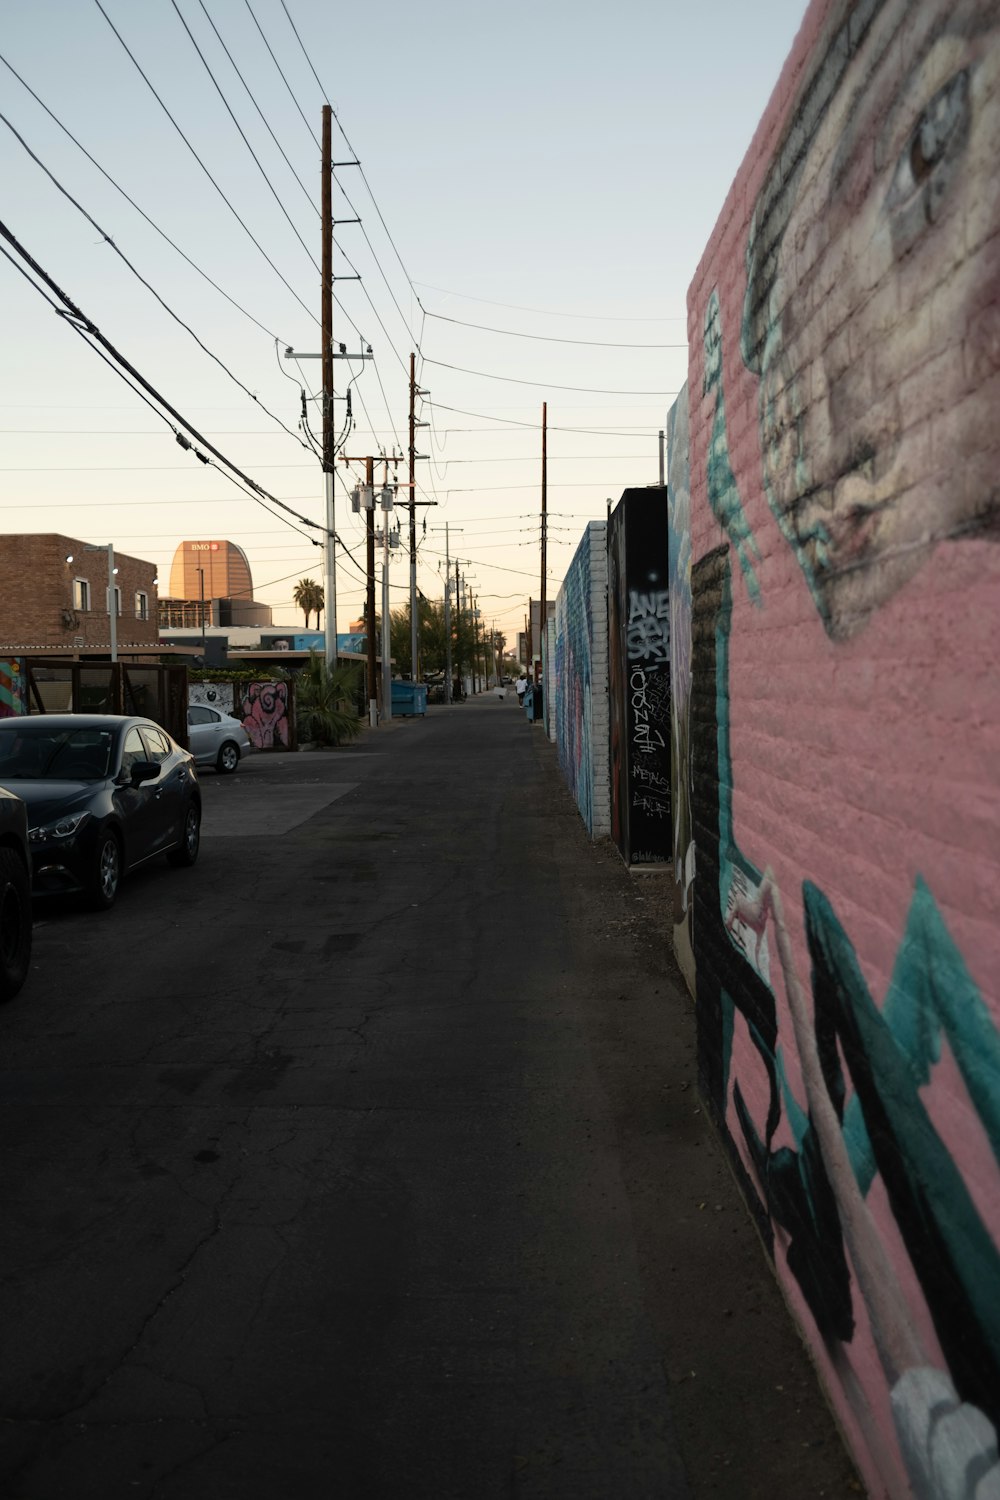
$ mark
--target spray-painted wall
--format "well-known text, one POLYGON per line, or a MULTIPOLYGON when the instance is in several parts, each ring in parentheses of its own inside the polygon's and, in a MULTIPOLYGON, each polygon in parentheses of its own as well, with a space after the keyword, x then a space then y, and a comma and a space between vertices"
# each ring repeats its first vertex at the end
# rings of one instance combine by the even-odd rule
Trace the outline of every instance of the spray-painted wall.
MULTIPOLYGON (((1000 1422, 1000 689, 995 664, 1000 611, 1000 178, 1000 12, 991 0, 815 0, 689 290, 691 681, 689 720, 674 660, 678 776, 692 785, 691 824, 675 818, 675 874, 687 890, 691 826, 696 848, 693 931, 702 1084, 725 1132, 790 1302, 808 1337, 873 1495, 982 1498, 1000 1494, 995 1430, 1000 1422)), ((680 485, 673 493, 671 573, 686 572, 680 485)), ((671 425, 683 448, 683 409, 671 425)))
POLYGON ((608 594, 611 835, 628 865, 667 864, 672 858, 671 779, 671 713, 670 598, 667 583, 667 494, 664 486, 627 489, 608 519, 608 594))
POLYGON ((24 715, 28 710, 26 680, 23 660, 19 657, 6 656, 0 659, 0 718, 24 715))
POLYGON ((685 383, 667 418, 668 466, 668 584, 670 620, 671 712, 671 781, 674 949, 678 964, 692 994, 696 991, 692 920, 696 849, 694 833, 690 754, 692 635, 689 421, 688 390, 685 383))
POLYGON ((610 832, 608 688, 608 641, 606 523, 592 521, 586 530, 556 600, 553 703, 559 764, 592 837, 606 836, 610 832))
POLYGON ((203 704, 240 719, 255 748, 259 750, 283 750, 292 748, 295 742, 294 727, 294 682, 268 680, 246 684, 220 680, 209 682, 191 682, 188 687, 188 701, 192 704, 203 704))

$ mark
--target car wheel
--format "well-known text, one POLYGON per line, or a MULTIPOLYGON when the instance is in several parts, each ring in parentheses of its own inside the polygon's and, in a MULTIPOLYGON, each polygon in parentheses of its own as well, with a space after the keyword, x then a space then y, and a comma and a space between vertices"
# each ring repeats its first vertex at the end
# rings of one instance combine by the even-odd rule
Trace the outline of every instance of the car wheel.
POLYGON ((28 974, 32 940, 32 919, 30 881, 26 870, 13 849, 0 849, 0 1002, 12 999, 21 988, 28 974))
POLYGON ((221 746, 216 759, 216 768, 219 773, 228 774, 235 772, 240 760, 240 749, 233 741, 228 741, 221 746))
POLYGON ((88 892, 89 902, 96 910, 108 910, 114 905, 120 884, 122 863, 121 848, 115 833, 109 831, 102 834, 98 842, 92 877, 88 892))
POLYGON ((191 866, 197 861, 200 845, 200 828, 201 816, 200 809, 194 802, 187 807, 184 817, 179 844, 167 854, 169 862, 176 866, 191 866))

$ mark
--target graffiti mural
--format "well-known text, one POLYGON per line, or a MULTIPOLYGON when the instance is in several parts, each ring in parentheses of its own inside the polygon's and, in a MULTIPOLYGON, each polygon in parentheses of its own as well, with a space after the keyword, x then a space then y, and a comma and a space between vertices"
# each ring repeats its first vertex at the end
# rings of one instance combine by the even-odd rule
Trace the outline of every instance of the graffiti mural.
POLYGON ((0 662, 0 718, 5 717, 19 716, 28 712, 26 679, 22 660, 17 657, 1 657, 0 662))
POLYGON ((993 160, 1000 133, 1000 14, 987 0, 814 0, 689 292, 690 403, 671 412, 670 575, 675 886, 686 893, 690 840, 697 850, 690 921, 677 925, 678 948, 693 938, 700 1078, 792 1307, 801 1321, 873 1496, 983 1500, 1000 1494, 1000 994, 996 935, 1000 918, 1000 691, 990 665, 1000 613, 1000 426, 1000 181, 993 160), (688 451, 690 520, 681 469, 672 466, 688 451))
POLYGON ((188 701, 192 704, 209 706, 229 715, 234 715, 235 693, 233 682, 189 682, 188 691, 188 701))
POLYGON ((239 715, 254 746, 258 749, 288 749, 291 745, 291 731, 289 718, 288 685, 281 681, 264 681, 248 685, 242 700, 239 715))
POLYGON ((594 521, 587 527, 556 600, 554 664, 554 712, 557 750, 560 767, 589 832, 595 837, 607 835, 610 829, 609 752, 607 638, 607 575, 606 524, 594 521))
POLYGON ((659 487, 626 490, 608 522, 609 614, 609 685, 611 725, 612 835, 628 864, 665 864, 671 859, 670 679, 670 600, 666 585, 667 565, 666 491, 659 487))
POLYGON ((695 848, 692 808, 690 736, 691 697, 692 607, 688 390, 685 384, 667 417, 668 471, 668 587, 670 604, 671 736, 671 779, 674 948, 678 963, 692 993, 696 989, 692 925, 695 848))

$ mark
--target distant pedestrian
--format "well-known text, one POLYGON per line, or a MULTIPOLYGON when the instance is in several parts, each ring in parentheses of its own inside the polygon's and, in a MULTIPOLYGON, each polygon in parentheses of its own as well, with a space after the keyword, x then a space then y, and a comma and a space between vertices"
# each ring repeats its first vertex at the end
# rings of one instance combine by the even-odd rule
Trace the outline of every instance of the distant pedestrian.
POLYGON ((523 706, 524 698, 528 685, 528 681, 523 671, 516 681, 515 686, 516 693, 519 706, 523 706))

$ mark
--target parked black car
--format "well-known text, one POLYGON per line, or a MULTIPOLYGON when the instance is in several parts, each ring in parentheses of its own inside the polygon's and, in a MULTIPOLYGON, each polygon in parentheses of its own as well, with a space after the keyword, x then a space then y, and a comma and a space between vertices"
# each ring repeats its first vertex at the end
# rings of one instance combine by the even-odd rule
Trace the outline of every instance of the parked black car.
POLYGON ((32 918, 30 884, 30 867, 27 812, 24 802, 17 796, 0 787, 0 1001, 11 999, 17 994, 27 977, 32 945, 32 918))
POLYGON ((200 842, 201 798, 193 756, 176 744, 161 727, 144 718, 111 715, 49 714, 0 720, 0 783, 27 803, 33 888, 36 894, 83 891, 94 907, 106 909, 113 906, 123 874, 163 853, 176 865, 194 864, 200 842))

